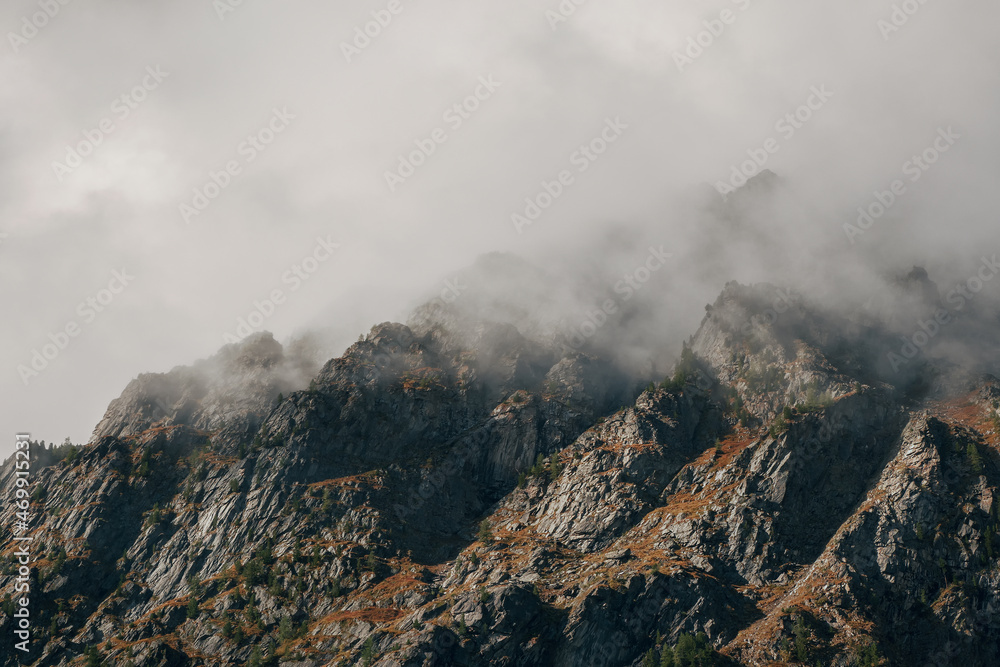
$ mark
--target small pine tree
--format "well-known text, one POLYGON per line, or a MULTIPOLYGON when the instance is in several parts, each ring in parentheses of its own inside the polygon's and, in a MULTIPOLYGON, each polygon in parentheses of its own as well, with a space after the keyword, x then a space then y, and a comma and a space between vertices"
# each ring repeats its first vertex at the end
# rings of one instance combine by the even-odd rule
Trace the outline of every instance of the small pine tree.
POLYGON ((279 627, 278 636, 280 641, 286 641, 294 637, 295 631, 291 618, 288 616, 284 616, 279 623, 279 627))
POLYGON ((372 637, 370 635, 365 642, 361 653, 362 663, 365 667, 369 667, 372 663, 374 658, 374 645, 372 637))
POLYGON ((787 422, 783 414, 779 414, 775 419, 770 428, 769 433, 772 438, 776 438, 785 432, 788 428, 787 422))
POLYGON ((549 471, 550 479, 555 480, 561 472, 562 468, 559 458, 558 454, 555 453, 550 456, 549 471))
POLYGON ((187 579, 190 593, 196 598, 200 598, 203 591, 200 578, 195 573, 187 579))
POLYGON ((805 662, 808 660, 808 641, 811 635, 810 629, 806 626, 804 616, 800 615, 793 626, 793 633, 795 637, 795 654, 798 661, 805 662))
POLYGON ((195 619, 199 616, 200 612, 198 601, 196 597, 192 594, 189 599, 187 607, 187 618, 191 619, 195 619))
POLYGON ((136 474, 141 477, 148 477, 151 469, 151 453, 148 447, 143 450, 142 456, 141 454, 139 465, 136 474))
POLYGON ((545 469, 544 458, 543 454, 539 453, 536 458, 535 464, 529 471, 529 476, 535 477, 541 475, 545 469))
POLYGON ((695 660, 696 648, 695 640, 693 636, 687 633, 683 633, 678 637, 678 641, 674 651, 674 657, 676 662, 683 666, 691 663, 695 660))
POLYGON ((860 667, 877 667, 881 661, 881 657, 876 643, 870 640, 867 644, 860 648, 856 656, 856 664, 860 667))
POLYGON ((276 569, 272 569, 268 577, 268 589, 273 598, 283 598, 285 592, 278 580, 276 569))
POLYGON ((490 544, 493 540, 491 525, 488 519, 484 519, 479 525, 478 536, 479 541, 485 544, 490 544))
POLYGON ((971 469, 977 474, 982 474, 983 470, 983 464, 981 456, 975 443, 969 442, 967 449, 967 456, 971 469))
POLYGON ((670 667, 701 667, 715 664, 715 652, 713 647, 709 644, 707 635, 702 631, 693 636, 688 633, 682 633, 678 638, 677 644, 671 652, 666 646, 661 654, 660 665, 670 667))

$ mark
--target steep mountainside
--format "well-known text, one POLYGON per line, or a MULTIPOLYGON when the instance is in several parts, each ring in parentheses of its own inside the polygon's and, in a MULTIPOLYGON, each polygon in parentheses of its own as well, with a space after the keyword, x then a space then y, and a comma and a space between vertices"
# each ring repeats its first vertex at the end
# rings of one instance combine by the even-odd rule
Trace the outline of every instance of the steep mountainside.
MULTIPOLYGON (((312 375, 308 390, 292 391, 296 377, 310 368, 266 334, 256 335, 193 367, 137 378, 109 407, 90 444, 59 459, 46 451, 35 458, 31 534, 35 558, 31 588, 31 664, 188 665, 638 665, 683 664, 754 665, 1000 664, 999 502, 1000 381, 929 360, 907 375, 894 375, 882 360, 898 341, 867 316, 844 318, 773 286, 729 284, 708 311, 671 378, 639 390, 611 359, 570 348, 541 328, 439 302, 419 310, 409 325, 383 323, 312 375)), ((6 542, 0 587, 13 592, 18 544, 6 542)), ((13 636, 13 603, 6 600, 0 618, 0 633, 13 636)), ((2 469, 4 488, 13 488, 13 462, 2 469)), ((21 656, 5 647, 1 664, 15 665, 21 656)), ((5 504, 0 520, 12 527, 15 507, 5 504)))

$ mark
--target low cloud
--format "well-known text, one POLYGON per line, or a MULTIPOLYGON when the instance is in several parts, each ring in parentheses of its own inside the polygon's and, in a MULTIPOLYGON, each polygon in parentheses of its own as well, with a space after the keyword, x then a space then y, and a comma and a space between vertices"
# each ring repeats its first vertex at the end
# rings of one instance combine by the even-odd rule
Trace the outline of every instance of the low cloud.
MULTIPOLYGON (((0 93, 0 296, 12 323, 3 331, 2 433, 31 432, 35 439, 84 441, 112 398, 135 376, 210 356, 316 242, 329 235, 341 248, 266 320, 280 341, 316 329, 336 355, 377 321, 401 320, 477 257, 495 251, 515 254, 556 277, 554 328, 569 335, 614 298, 624 329, 593 323, 592 344, 610 346, 639 373, 663 369, 727 281, 788 283, 835 304, 855 301, 920 265, 946 295, 996 251, 997 112, 1000 104, 993 34, 1000 6, 927 4, 901 18, 890 3, 845 2, 825 7, 721 0, 667 7, 649 0, 582 4, 565 16, 557 3, 515 1, 494 7, 438 2, 356 5, 180 2, 156 3, 69 2, 40 19, 52 3, 16 0, 0 16, 5 38, 0 67, 8 84, 0 93), (134 271, 135 281, 26 387, 17 369, 77 317, 76 305, 106 286, 111 270, 134 271), (572 154, 600 133, 607 119, 620 118, 629 128, 581 173, 519 234, 510 220, 572 166, 572 154), (503 83, 393 191, 384 174, 401 168, 399 157, 447 123, 441 114, 479 89, 483 75, 503 83), (778 195, 719 193, 717 186, 761 152, 755 166, 775 173, 778 195), (671 256, 628 301, 614 288, 661 247, 671 256), (251 162, 238 149, 269 127, 277 108, 296 116, 251 162), (937 143, 941 128, 962 136, 913 182, 911 165, 937 143), (674 56, 707 30, 699 56, 679 72, 674 56), (362 50, 354 40, 384 10, 393 15, 362 50), (859 236, 845 233, 875 202, 886 208, 859 236), (76 167, 57 174, 90 133, 94 146, 76 167), (170 74, 135 101, 152 65, 170 74), (136 103, 124 117, 109 106, 124 95, 136 103), (798 125, 792 137, 775 126, 790 112, 798 125), (807 120, 794 116, 804 104, 813 112, 807 120), (833 92, 820 106, 815 90, 833 92), (183 203, 199 212, 183 219, 183 203), (344 44, 362 51, 345 58, 344 44)), ((993 304, 995 285, 989 282, 974 303, 993 304)))

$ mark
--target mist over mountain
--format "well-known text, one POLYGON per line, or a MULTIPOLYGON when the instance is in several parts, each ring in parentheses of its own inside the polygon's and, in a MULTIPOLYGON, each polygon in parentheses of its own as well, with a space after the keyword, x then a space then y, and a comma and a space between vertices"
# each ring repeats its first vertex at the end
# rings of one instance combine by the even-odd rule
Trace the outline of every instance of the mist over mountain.
MULTIPOLYGON (((8 404, 0 428, 51 441, 85 441, 109 401, 136 375, 207 357, 277 288, 287 299, 259 327, 284 342, 304 331, 324 329, 335 357, 375 321, 402 320, 475 257, 497 251, 515 254, 554 274, 558 265, 606 265, 606 291, 644 262, 650 245, 672 254, 675 303, 687 314, 666 318, 674 342, 686 336, 727 280, 810 285, 810 292, 865 294, 873 278, 924 267, 945 293, 970 277, 995 243, 996 60, 991 36, 995 7, 921 8, 903 21, 892 6, 851 1, 819 9, 743 2, 663 7, 648 0, 580 7, 553 25, 550 8, 519 0, 493 9, 430 1, 394 16, 360 55, 343 53, 381 8, 304 2, 288 7, 180 1, 123 8, 103 0, 79 9, 67 5, 37 30, 34 0, 17 0, 9 6, 7 43, 0 65, 9 79, 0 131, 4 196, 0 198, 0 299, 18 322, 1 333, 7 362, 0 389, 8 404), (698 194, 732 187, 766 168, 795 196, 738 232, 712 222, 732 212, 704 213, 698 194), (565 172, 572 184, 521 234, 511 221, 565 172), (385 179, 439 128, 448 138, 392 192, 385 179), (604 262, 602 251, 618 247, 621 228, 637 228, 634 250, 604 262), (318 237, 341 246, 306 274, 318 237), (221 192, 196 216, 182 217, 180 210, 217 186, 221 192), (590 149, 610 122, 626 127, 600 154, 590 149), (135 278, 113 300, 101 290, 121 271, 135 278), (718 37, 704 33, 724 9, 735 13, 718 37), (62 349, 45 348, 75 323, 81 331, 62 349), (295 266, 308 280, 284 282, 295 266), (56 169, 81 152, 79 166, 56 169)), ((570 318, 570 328, 584 322, 587 301, 570 318)))
MULTIPOLYGON (((488 349, 503 342, 496 330, 526 340, 540 360, 576 352, 604 359, 635 388, 673 373, 682 345, 711 310, 719 292, 733 280, 781 287, 772 303, 763 303, 740 329, 784 324, 786 310, 805 305, 821 314, 830 336, 846 335, 870 351, 864 363, 884 380, 900 385, 953 368, 976 374, 997 372, 999 298, 989 281, 1000 269, 993 256, 979 257, 979 266, 949 290, 948 278, 961 273, 936 264, 934 279, 924 267, 911 264, 920 257, 822 255, 820 249, 807 247, 791 225, 803 211, 793 184, 767 169, 726 197, 705 186, 691 190, 671 215, 687 219, 687 230, 681 234, 639 224, 618 223, 596 238, 575 240, 543 263, 500 252, 484 255, 425 292, 426 301, 412 310, 406 322, 417 336, 445 337, 449 349, 475 349, 484 353, 484 365, 491 365, 488 349)), ((321 365, 339 352, 337 333, 328 328, 297 333, 285 351, 268 335, 253 334, 254 347, 227 348, 210 360, 197 363, 185 379, 147 388, 156 405, 139 410, 163 416, 212 393, 252 392, 244 399, 260 413, 278 394, 306 388, 321 365), (234 353, 268 361, 266 377, 246 376, 234 370, 242 362, 234 353)), ((203 418, 194 420, 205 430, 219 426, 203 418)), ((122 412, 135 412, 138 406, 127 406, 122 412)), ((97 429, 95 435, 117 435, 97 429)), ((789 331, 790 340, 802 333, 789 331)))
MULTIPOLYGON (((597 242, 579 241, 543 266, 507 252, 483 255, 436 287, 404 323, 378 323, 340 355, 325 359, 330 333, 313 330, 282 346, 270 333, 254 333, 191 366, 138 376, 110 404, 86 446, 29 444, 35 484, 21 524, 14 503, 0 515, 39 554, 26 580, 31 664, 272 665, 760 665, 769 664, 894 665, 929 659, 988 666, 997 662, 1000 396, 996 370, 1000 309, 986 287, 997 265, 986 257, 969 279, 947 292, 924 267, 897 268, 893 257, 862 271, 813 256, 815 274, 790 283, 725 281, 708 303, 701 296, 752 248, 746 271, 776 279, 795 275, 797 262, 777 263, 797 242, 780 225, 795 208, 794 187, 768 171, 725 197, 701 189, 685 205, 700 230, 667 249, 643 225, 620 225, 597 242)), ((17 540, 10 539, 0 583, 8 590, 19 580, 17 540)), ((19 601, 7 594, 0 609, 0 628, 16 631, 19 601)), ((13 487, 18 473, 14 456, 0 468, 0 481, 13 487)))
POLYGON ((844 667, 1000 664, 1000 249, 996 232, 1000 95, 996 3, 846 2, 837 3, 685 2, 325 3, 11 1, 4 12, 0 130, 0 346, 4 351, 0 523, 0 666, 279 666, 844 667))

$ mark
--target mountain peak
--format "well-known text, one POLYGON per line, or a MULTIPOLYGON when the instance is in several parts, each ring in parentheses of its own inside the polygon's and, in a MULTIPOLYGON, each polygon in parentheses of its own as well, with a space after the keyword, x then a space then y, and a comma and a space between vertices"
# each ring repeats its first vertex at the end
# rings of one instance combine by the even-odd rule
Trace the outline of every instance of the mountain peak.
MULTIPOLYGON (((970 629, 990 634, 993 603, 1000 600, 995 564, 1000 469, 997 465, 1000 390, 995 379, 969 375, 960 383, 918 374, 904 385, 876 362, 898 338, 882 325, 844 315, 783 286, 729 282, 710 306, 671 376, 642 387, 599 352, 577 351, 541 336, 528 304, 543 303, 542 273, 510 256, 490 256, 450 286, 462 296, 420 308, 409 326, 385 321, 308 379, 299 357, 263 332, 190 366, 137 377, 110 406, 89 447, 36 454, 33 538, 52 556, 42 564, 32 599, 56 632, 46 636, 45 651, 60 665, 96 650, 111 664, 248 664, 271 654, 308 667, 340 662, 386 665, 469 664, 641 665, 669 651, 698 651, 713 664, 754 666, 788 659, 794 640, 812 663, 855 665, 874 651, 904 665, 970 629), (533 296, 492 290, 488 277, 502 270, 527 275, 533 296), (913 391, 919 382, 942 385, 938 393, 913 391)), ((953 644, 966 665, 988 665, 1000 660, 996 642, 953 644)), ((930 276, 914 269, 902 283, 923 289, 930 276)), ((11 484, 15 470, 9 460, 0 473, 11 484)))

